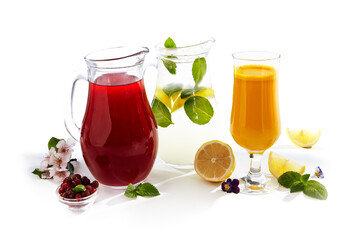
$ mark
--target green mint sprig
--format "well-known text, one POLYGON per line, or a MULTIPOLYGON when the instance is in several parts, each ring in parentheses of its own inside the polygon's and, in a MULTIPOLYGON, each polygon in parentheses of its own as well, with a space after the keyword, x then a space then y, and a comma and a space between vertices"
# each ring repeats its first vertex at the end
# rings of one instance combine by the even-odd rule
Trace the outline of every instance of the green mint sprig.
POLYGON ((299 192, 303 191, 302 192, 306 195, 310 197, 322 200, 326 200, 328 196, 328 193, 324 185, 314 180, 309 180, 310 174, 307 174, 301 175, 297 172, 292 171, 288 171, 281 175, 278 179, 279 184, 286 188, 290 188, 290 193, 299 192))
POLYGON ((152 107, 151 108, 157 124, 159 126, 165 128, 172 124, 174 124, 172 121, 171 114, 169 110, 166 105, 156 98, 154 98, 152 103, 152 107))
POLYGON ((132 184, 130 183, 127 188, 124 194, 126 197, 131 198, 137 198, 137 196, 148 197, 152 197, 160 195, 160 194, 156 187, 149 183, 141 183, 136 187, 132 184))
MULTIPOLYGON (((181 91, 180 99, 185 99, 184 108, 186 114, 192 122, 199 125, 203 125, 208 123, 212 119, 214 112, 214 110, 210 102, 205 97, 199 96, 194 95, 204 87, 198 86, 205 76, 207 69, 207 65, 205 57, 199 57, 194 60, 192 67, 192 73, 193 79, 195 83, 195 87, 191 88, 183 89, 182 84, 172 83, 163 88, 164 93, 169 97, 178 92, 181 91)), ((152 103, 152 110, 156 121, 158 126, 165 128, 173 124, 171 117, 171 113, 166 105, 159 100, 155 98, 152 103)), ((176 70, 177 66, 175 62, 167 59, 161 59, 165 67, 166 67, 170 74, 176 74, 176 70)), ((176 48, 175 42, 170 37, 165 41, 164 46, 166 48, 176 48)), ((168 56, 165 58, 176 58, 176 56, 168 56)))
POLYGON ((176 48, 176 45, 172 38, 168 37, 164 44, 164 47, 167 48, 176 48))
POLYGON ((184 105, 184 109, 186 114, 189 118, 190 120, 196 124, 201 125, 207 124, 211 119, 213 117, 214 111, 212 106, 208 99, 204 97, 200 96, 193 96, 191 97, 185 101, 184 105))
POLYGON ((207 67, 206 59, 203 57, 199 57, 197 58, 196 58, 193 64, 192 69, 192 75, 195 82, 195 86, 198 86, 200 82, 201 82, 203 78, 206 73, 207 67))
MULTIPOLYGON (((169 72, 169 73, 174 75, 176 74, 176 70, 177 66, 176 63, 170 60, 165 59, 161 59, 164 65, 167 69, 169 72)), ((164 46, 166 48, 176 48, 176 45, 174 41, 169 36, 168 39, 165 41, 164 46)), ((170 58, 175 58, 177 57, 169 56, 167 57, 170 58)))
POLYGON ((163 92, 169 97, 171 97, 173 94, 178 92, 182 90, 182 84, 176 83, 170 83, 172 84, 168 84, 164 89, 163 87, 163 92))

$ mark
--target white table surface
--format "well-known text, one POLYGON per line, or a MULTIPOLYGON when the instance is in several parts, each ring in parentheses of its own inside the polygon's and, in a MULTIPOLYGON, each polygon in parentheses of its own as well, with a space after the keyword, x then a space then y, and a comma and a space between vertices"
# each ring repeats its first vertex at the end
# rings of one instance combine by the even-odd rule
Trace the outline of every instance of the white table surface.
MULTIPOLYGON (((359 194, 359 105, 359 74, 360 38, 357 33, 360 18, 354 1, 303 1, 297 4, 286 1, 259 2, 229 1, 226 6, 217 1, 182 1, 175 4, 177 11, 169 11, 169 1, 137 1, 125 3, 118 2, 64 1, 56 4, 45 1, 21 1, 1 4, 2 39, 0 49, 1 77, 0 100, 1 106, 0 143, 2 155, 1 194, 0 214, 2 221, 0 233, 1 239, 63 239, 67 237, 87 239, 182 239, 187 238, 196 239, 265 239, 326 239, 330 238, 354 239, 358 238, 359 194), (83 55, 94 50, 121 45, 147 45, 152 51, 148 58, 154 58, 153 46, 169 36, 188 36, 197 33, 215 37, 217 41, 212 52, 213 66, 211 70, 213 86, 223 117, 223 127, 228 130, 232 93, 232 52, 236 50, 270 50, 282 53, 280 69, 280 106, 283 132, 277 143, 270 149, 306 166, 306 172, 311 174, 318 164, 323 170, 326 178, 319 181, 325 185, 329 193, 328 201, 321 201, 308 198, 301 193, 292 194, 282 189, 266 195, 226 194, 215 184, 204 181, 193 171, 176 170, 166 165, 158 158, 147 180, 155 185, 161 193, 159 197, 130 199, 126 198, 123 190, 113 190, 100 186, 99 195, 94 205, 84 213, 74 213, 64 208, 55 197, 56 184, 51 180, 41 180, 30 172, 38 167, 47 150, 47 141, 53 136, 61 138, 69 137, 63 125, 64 100, 68 95, 72 77, 78 69, 84 68, 83 55), (302 149, 293 145, 284 133, 287 126, 318 126, 323 131, 320 140, 312 149, 302 149)), ((245 151, 237 146, 226 129, 221 139, 230 144, 234 151, 237 164, 233 177, 244 175, 248 169, 248 160, 245 151)), ((75 171, 91 176, 83 160, 79 144, 77 144, 73 156, 78 159, 75 171)), ((144 77, 150 100, 155 84, 154 70, 144 77)), ((262 167, 267 171, 267 150, 262 167)))

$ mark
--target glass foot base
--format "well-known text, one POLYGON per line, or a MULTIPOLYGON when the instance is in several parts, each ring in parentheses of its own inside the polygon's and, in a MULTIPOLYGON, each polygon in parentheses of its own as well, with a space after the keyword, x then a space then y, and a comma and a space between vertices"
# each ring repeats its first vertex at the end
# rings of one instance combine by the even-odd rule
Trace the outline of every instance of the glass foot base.
POLYGON ((251 176, 251 173, 247 174, 249 175, 243 177, 239 179, 239 184, 240 192, 252 194, 264 194, 269 193, 278 188, 279 185, 277 179, 275 178, 271 175, 262 173, 257 176, 251 176))

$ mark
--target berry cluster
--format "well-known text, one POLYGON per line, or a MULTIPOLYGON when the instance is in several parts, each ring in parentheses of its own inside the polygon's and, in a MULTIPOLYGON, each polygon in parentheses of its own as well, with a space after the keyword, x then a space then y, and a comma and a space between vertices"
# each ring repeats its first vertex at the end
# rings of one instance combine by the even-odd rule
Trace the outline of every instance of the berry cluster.
POLYGON ((91 182, 88 177, 84 176, 83 177, 79 174, 75 174, 70 177, 65 178, 60 186, 59 191, 60 196, 66 198, 74 199, 78 199, 89 196, 90 195, 94 193, 97 189, 99 185, 98 181, 94 180, 96 181, 91 182), (83 184, 82 188, 76 187, 83 184), (79 189, 83 189, 81 191, 77 190, 79 189))

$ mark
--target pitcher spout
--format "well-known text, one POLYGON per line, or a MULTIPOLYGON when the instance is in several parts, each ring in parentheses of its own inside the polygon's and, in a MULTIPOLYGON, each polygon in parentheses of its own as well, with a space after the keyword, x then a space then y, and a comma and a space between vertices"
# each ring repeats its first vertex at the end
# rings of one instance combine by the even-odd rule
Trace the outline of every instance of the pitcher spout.
POLYGON ((114 69, 135 67, 143 64, 146 55, 150 50, 146 47, 127 47, 119 46, 121 47, 110 48, 99 51, 94 52, 87 55, 84 58, 89 68, 106 69, 114 69))

